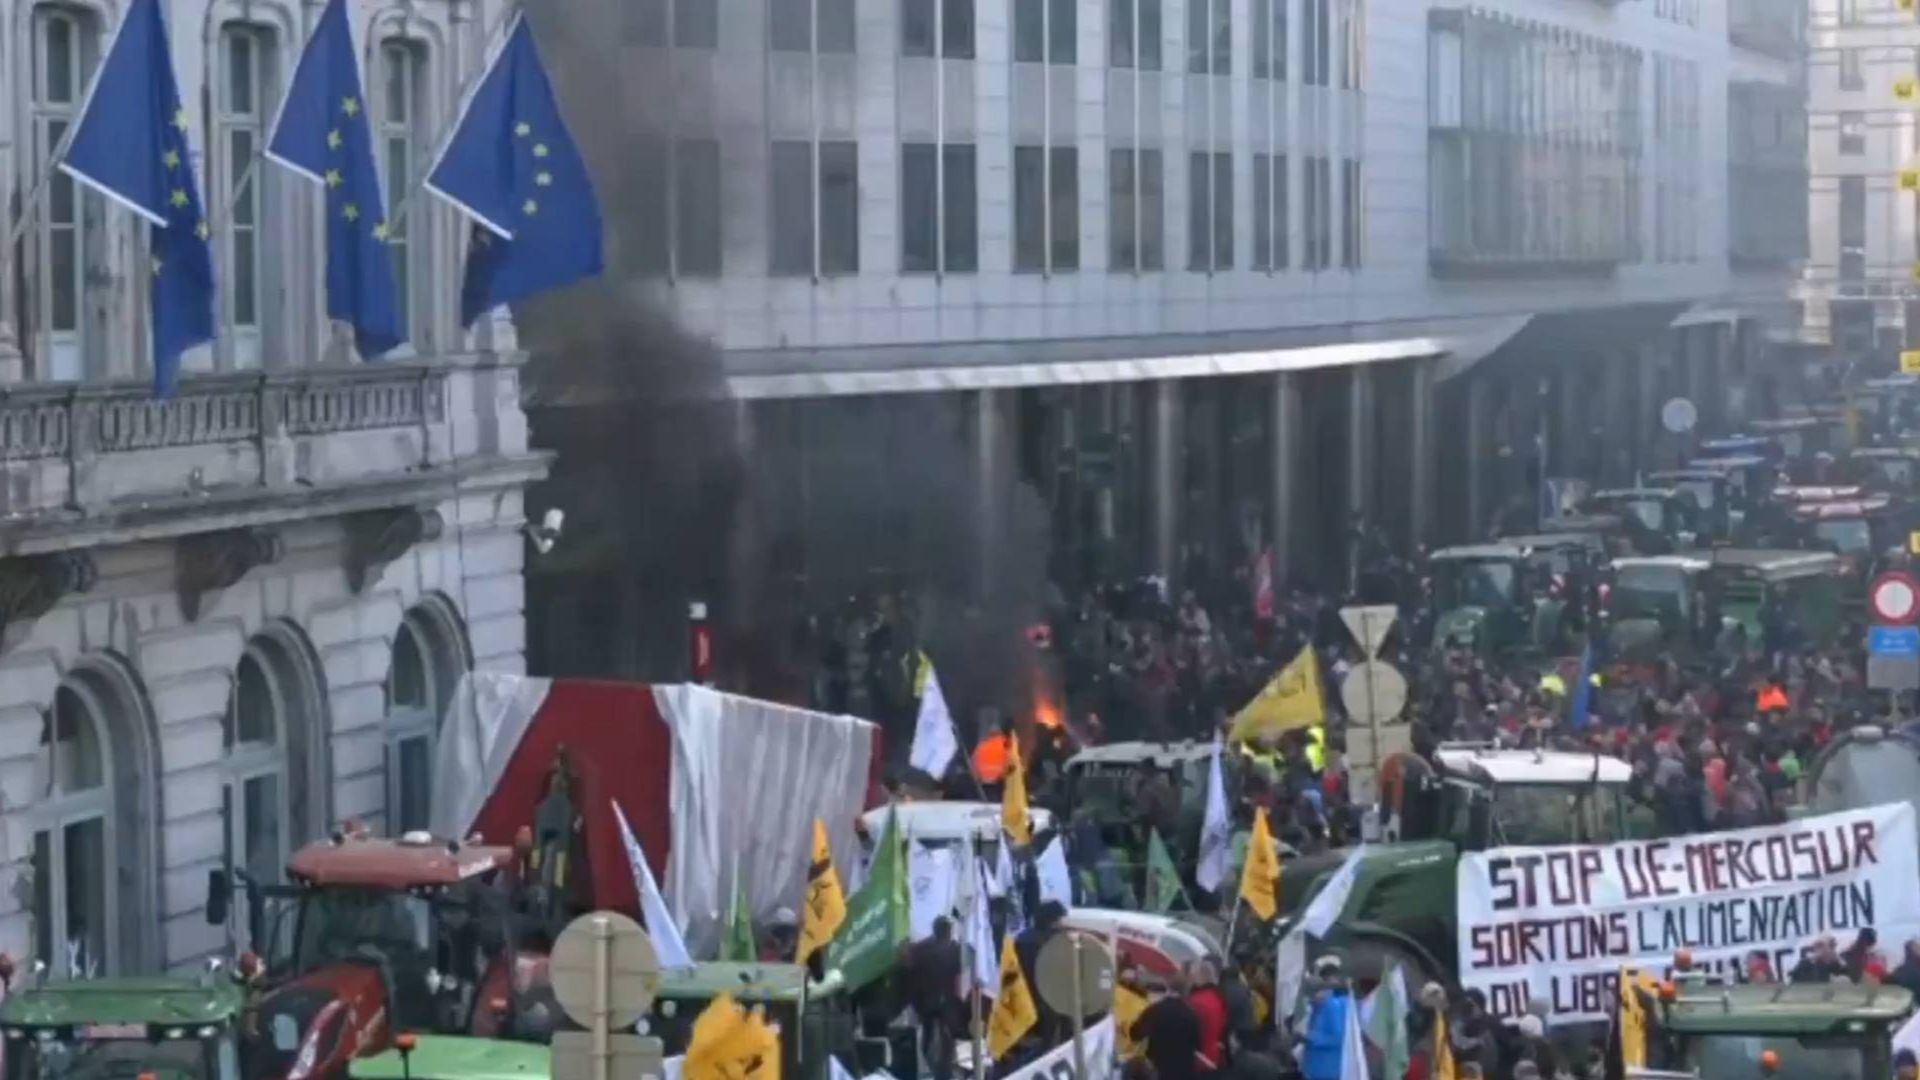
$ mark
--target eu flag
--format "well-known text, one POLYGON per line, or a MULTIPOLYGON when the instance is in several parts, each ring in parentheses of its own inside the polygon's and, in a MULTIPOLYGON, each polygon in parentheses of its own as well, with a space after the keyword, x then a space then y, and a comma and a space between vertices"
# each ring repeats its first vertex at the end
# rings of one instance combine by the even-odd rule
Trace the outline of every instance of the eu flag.
POLYGON ((527 22, 517 14, 504 44, 473 93, 444 150, 425 180, 426 186, 475 222, 462 293, 462 319, 469 325, 484 311, 600 273, 603 268, 601 215, 585 163, 566 126, 527 22))
POLYGON ((213 339, 215 294, 208 229, 196 189, 187 139, 188 117, 181 107, 159 0, 132 0, 104 59, 60 165, 69 175, 147 220, 150 225, 151 312, 156 395, 171 392, 183 351, 213 339))
POLYGON ((327 315, 352 326, 359 352, 370 359, 391 349, 402 341, 389 235, 358 63, 344 0, 330 0, 300 58, 266 149, 267 156, 325 188, 327 315))

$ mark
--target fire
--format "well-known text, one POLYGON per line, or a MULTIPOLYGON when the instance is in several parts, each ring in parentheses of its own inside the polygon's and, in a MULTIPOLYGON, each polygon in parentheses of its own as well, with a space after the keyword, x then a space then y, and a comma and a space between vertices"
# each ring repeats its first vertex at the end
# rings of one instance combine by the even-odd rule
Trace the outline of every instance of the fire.
POLYGON ((1033 716, 1035 721, 1043 727, 1056 731, 1064 729, 1064 719, 1060 707, 1049 699, 1041 698, 1035 701, 1033 707, 1033 716))

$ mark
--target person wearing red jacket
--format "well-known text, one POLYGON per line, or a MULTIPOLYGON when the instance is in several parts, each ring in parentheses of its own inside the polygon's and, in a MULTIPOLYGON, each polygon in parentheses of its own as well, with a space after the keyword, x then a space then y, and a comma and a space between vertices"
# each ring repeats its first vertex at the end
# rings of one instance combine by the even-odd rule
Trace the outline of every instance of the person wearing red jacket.
POLYGON ((1218 985, 1218 972, 1210 962, 1202 960, 1194 963, 1190 969, 1190 989, 1187 1002, 1199 1018, 1200 1038, 1196 1056, 1196 1074, 1203 1078, 1218 1074, 1226 1068, 1226 1039, 1229 1023, 1229 1014, 1226 999, 1218 985))

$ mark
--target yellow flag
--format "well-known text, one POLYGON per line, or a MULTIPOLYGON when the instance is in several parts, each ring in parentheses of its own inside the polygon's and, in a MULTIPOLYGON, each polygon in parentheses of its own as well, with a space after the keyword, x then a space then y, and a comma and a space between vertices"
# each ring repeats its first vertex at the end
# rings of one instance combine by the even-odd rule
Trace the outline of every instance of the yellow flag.
POLYGON ((1432 1034, 1434 1047, 1432 1068, 1430 1074, 1433 1080, 1459 1080, 1459 1075, 1451 1044, 1444 1009, 1436 1011, 1432 1034))
POLYGON ((1619 1023, 1619 1043, 1623 1069, 1647 1068, 1650 1020, 1644 995, 1656 992, 1658 988, 1651 975, 1623 967, 1620 978, 1619 1023))
POLYGON ((1003 827, 1007 834, 1021 845, 1031 844, 1032 837, 1024 765, 1017 737, 1009 739, 1009 763, 1003 783, 1003 827))
POLYGON ((1145 1051, 1144 1041, 1136 1042, 1130 1033, 1134 1024, 1148 1004, 1146 996, 1115 979, 1112 1012, 1119 1055, 1123 1059, 1131 1059, 1145 1051))
POLYGON ((1307 647, 1274 676, 1258 695, 1235 715, 1229 741, 1244 742, 1261 736, 1310 727, 1325 722, 1325 707, 1318 662, 1311 648, 1307 647))
POLYGON ((841 884, 834 866, 826 828, 821 820, 816 818, 813 827, 812 851, 802 924, 796 961, 804 964, 813 951, 825 946, 833 937, 846 917, 846 903, 841 884))
POLYGON ((685 1080, 780 1080, 781 1068, 778 1035, 762 1016, 744 1009, 729 994, 723 993, 714 999, 696 1020, 688 1045, 684 1067, 685 1080))
POLYGON ((1038 1014, 1032 995, 1021 969, 1013 937, 1004 937, 1000 962, 1000 982, 988 1023, 988 1051, 995 1060, 1004 1057, 1037 1022, 1038 1014))
POLYGON ((1264 920, 1271 920, 1277 913, 1278 890, 1281 870, 1264 807, 1257 807, 1240 886, 1240 897, 1264 920))

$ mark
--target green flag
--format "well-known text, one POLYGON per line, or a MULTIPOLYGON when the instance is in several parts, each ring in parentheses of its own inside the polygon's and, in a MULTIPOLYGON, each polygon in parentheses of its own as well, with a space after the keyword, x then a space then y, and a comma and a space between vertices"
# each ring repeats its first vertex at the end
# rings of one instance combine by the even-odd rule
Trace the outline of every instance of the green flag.
POLYGON ((907 941, 910 931, 904 838, 900 835, 895 814, 890 813, 865 881, 847 901, 845 919, 827 949, 825 964, 827 970, 840 969, 850 992, 885 977, 893 969, 901 946, 907 941))
POLYGON ((748 963, 756 960, 758 951, 752 922, 750 906, 743 886, 737 882, 733 907, 722 948, 720 960, 748 963))
POLYGON ((1366 1037, 1381 1051, 1385 1076, 1393 1077, 1404 1076, 1409 1064, 1411 1054, 1407 1036, 1407 1019, 1408 1005, 1404 970, 1396 964, 1379 983, 1371 996, 1371 1009, 1367 1019, 1366 1037))
POLYGON ((1172 857, 1157 830, 1150 830, 1147 861, 1146 908, 1151 912, 1163 914, 1173 911, 1179 905, 1191 906, 1187 901, 1180 875, 1172 857))

